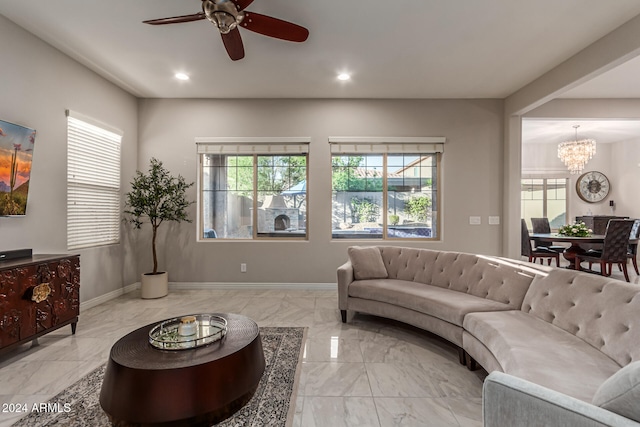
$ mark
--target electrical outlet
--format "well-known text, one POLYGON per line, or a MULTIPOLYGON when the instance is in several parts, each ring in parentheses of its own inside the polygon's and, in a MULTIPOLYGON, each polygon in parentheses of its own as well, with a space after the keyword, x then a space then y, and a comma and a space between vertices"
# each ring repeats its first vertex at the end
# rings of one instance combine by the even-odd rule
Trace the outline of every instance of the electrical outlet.
POLYGON ((469 224, 472 225, 481 225, 481 217, 479 216, 470 216, 469 219, 469 224))
POLYGON ((488 220, 489 225, 499 225, 500 223, 500 216, 490 216, 489 215, 488 220))
POLYGON ((247 271, 247 264, 245 263, 241 263, 240 268, 241 273, 246 273, 247 271))

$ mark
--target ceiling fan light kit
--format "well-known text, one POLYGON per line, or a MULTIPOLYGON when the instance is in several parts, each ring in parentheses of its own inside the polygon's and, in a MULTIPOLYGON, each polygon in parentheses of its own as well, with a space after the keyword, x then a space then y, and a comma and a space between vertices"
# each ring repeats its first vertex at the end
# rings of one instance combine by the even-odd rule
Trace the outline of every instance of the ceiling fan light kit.
POLYGON ((307 29, 296 24, 268 16, 243 10, 251 4, 254 0, 202 0, 202 11, 196 14, 149 20, 142 22, 151 25, 162 25, 197 21, 206 19, 213 23, 219 31, 228 54, 232 60, 238 60, 244 58, 244 48, 238 27, 240 26, 251 31, 267 36, 284 40, 296 42, 304 42, 308 37, 309 33, 307 29))

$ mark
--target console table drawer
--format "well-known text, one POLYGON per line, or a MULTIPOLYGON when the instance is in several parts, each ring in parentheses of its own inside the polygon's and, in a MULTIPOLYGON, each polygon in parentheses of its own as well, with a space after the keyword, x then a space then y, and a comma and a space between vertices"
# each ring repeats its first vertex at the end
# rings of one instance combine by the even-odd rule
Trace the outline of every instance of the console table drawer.
POLYGON ((35 255, 31 257, 16 260, 0 262, 0 354, 12 347, 31 340, 68 324, 72 324, 72 333, 74 333, 79 313, 79 300, 80 270, 79 255, 35 255))

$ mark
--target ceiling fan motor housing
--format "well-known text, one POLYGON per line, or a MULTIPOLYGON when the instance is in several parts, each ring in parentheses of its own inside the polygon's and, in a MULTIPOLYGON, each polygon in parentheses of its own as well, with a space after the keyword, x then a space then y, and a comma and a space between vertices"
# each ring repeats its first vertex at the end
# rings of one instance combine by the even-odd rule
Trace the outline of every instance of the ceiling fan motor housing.
POLYGON ((238 26, 244 17, 244 12, 238 10, 238 6, 230 0, 203 0, 202 5, 203 11, 210 22, 211 21, 217 27, 222 34, 227 34, 238 26))

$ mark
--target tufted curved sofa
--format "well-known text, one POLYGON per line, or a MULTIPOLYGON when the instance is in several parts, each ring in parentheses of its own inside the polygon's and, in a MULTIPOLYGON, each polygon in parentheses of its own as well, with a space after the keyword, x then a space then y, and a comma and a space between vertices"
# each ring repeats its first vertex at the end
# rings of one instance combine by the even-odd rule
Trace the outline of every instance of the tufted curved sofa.
MULTIPOLYGON (((490 372, 504 373, 583 402, 591 403, 601 385, 624 367, 640 360, 640 286, 583 272, 539 266, 517 261, 479 255, 411 248, 382 246, 349 248, 349 261, 338 268, 338 300, 343 322, 347 321, 347 311, 361 312, 394 319, 422 328, 438 335, 458 346, 461 362, 472 368, 476 362, 490 372)), ((632 426, 640 424, 625 418, 632 426)))

